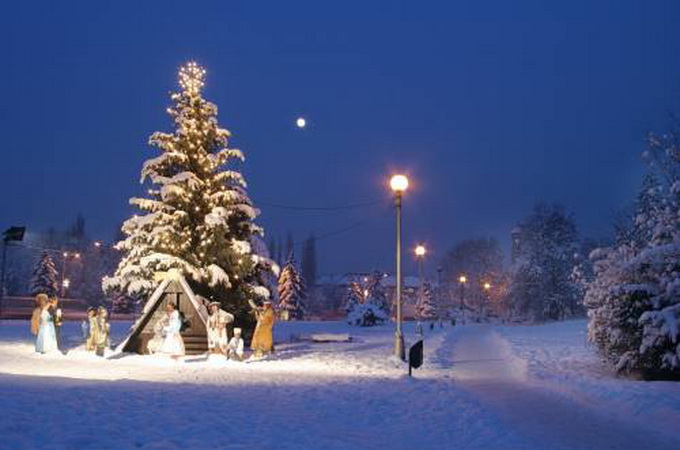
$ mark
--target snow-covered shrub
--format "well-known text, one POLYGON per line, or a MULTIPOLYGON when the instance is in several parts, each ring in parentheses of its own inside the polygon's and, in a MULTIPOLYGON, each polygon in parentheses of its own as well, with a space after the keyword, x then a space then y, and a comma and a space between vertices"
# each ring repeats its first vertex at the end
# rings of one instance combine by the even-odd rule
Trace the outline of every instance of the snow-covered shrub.
POLYGON ((585 303, 589 310, 589 338, 597 347, 601 354, 621 372, 639 374, 647 378, 680 378, 680 188, 680 149, 673 134, 667 136, 650 138, 650 150, 646 153, 651 159, 650 172, 645 179, 635 205, 635 212, 627 228, 618 234, 615 245, 594 251, 591 255, 594 265, 595 277, 586 290, 585 303))
POLYGON ((363 303, 361 304, 356 304, 348 314, 347 317, 347 321, 350 325, 357 326, 371 326, 383 324, 388 320, 388 316, 384 310, 373 303, 363 303))

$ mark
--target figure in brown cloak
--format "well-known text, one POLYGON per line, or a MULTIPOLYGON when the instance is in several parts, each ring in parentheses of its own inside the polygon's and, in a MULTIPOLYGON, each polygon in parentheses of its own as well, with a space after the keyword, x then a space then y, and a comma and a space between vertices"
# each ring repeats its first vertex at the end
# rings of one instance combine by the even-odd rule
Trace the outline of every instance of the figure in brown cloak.
POLYGON ((275 313, 273 308, 271 302, 265 301, 262 307, 258 307, 254 302, 250 301, 249 302, 256 316, 257 322, 251 344, 251 348, 253 351, 256 358, 261 357, 272 352, 273 348, 273 328, 275 321, 275 313))

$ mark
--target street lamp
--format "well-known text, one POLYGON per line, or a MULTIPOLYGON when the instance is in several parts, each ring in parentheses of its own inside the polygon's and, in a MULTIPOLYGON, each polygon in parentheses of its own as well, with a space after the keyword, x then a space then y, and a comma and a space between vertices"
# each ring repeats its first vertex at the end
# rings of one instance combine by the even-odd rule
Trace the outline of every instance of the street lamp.
POLYGON ((405 351, 402 330, 402 290, 401 257, 401 218, 402 196, 408 187, 409 182, 406 176, 398 174, 393 176, 390 181, 390 187, 394 193, 396 216, 396 325, 394 349, 394 355, 404 361, 405 359, 405 351))
POLYGON ((425 255, 427 251, 424 245, 418 244, 415 248, 414 252, 418 263, 419 286, 419 290, 418 301, 421 302, 423 301, 424 288, 423 265, 425 255))
POLYGON ((481 319, 483 306, 483 301, 486 300, 488 304, 489 300, 489 296, 490 290, 492 286, 489 282, 483 282, 482 286, 484 293, 484 297, 482 301, 480 301, 479 308, 479 316, 481 321, 481 319))
POLYGON ((461 294, 460 295, 460 303, 461 315, 463 312, 465 300, 464 298, 465 296, 465 284, 467 283, 467 279, 466 275, 460 275, 458 280, 460 285, 461 294))
POLYGON ((76 253, 63 252, 61 279, 61 297, 65 299, 65 290, 69 287, 70 283, 66 277, 67 261, 69 258, 79 260, 81 256, 80 253, 74 252, 76 253))

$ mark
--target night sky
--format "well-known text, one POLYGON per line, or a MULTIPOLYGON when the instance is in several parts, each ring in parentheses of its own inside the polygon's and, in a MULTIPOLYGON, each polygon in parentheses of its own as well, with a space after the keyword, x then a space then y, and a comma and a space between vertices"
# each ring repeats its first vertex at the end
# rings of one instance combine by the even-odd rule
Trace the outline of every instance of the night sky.
POLYGON ((66 226, 82 211, 92 238, 111 240, 120 221, 132 214, 127 198, 143 192, 138 181, 142 162, 157 153, 145 144, 153 130, 171 131, 168 91, 176 89, 176 70, 193 58, 209 71, 205 96, 219 106, 221 125, 233 132, 232 146, 245 150, 247 160, 243 167, 251 196, 263 212, 260 221, 270 233, 283 236, 289 229, 299 241, 313 231, 319 236, 354 225, 353 229, 319 240, 320 273, 392 268, 393 224, 387 181, 393 171, 409 173, 413 185, 405 199, 405 241, 410 247, 422 239, 433 251, 429 271, 445 250, 462 238, 491 235, 506 242, 510 229, 539 199, 562 202, 576 216, 583 235, 606 236, 614 213, 635 195, 642 167, 639 158, 647 131, 666 129, 671 111, 680 112, 680 1, 459 1, 379 2, 347 0, 335 2, 317 1, 113 2, 5 2, 0 19, 0 43, 2 50, 0 129, 2 140, 0 227, 24 224, 34 231, 66 226), (277 208, 266 204, 333 207, 368 202, 380 203, 356 209, 312 212, 277 208), (294 127, 299 114, 309 121, 305 130, 294 127))

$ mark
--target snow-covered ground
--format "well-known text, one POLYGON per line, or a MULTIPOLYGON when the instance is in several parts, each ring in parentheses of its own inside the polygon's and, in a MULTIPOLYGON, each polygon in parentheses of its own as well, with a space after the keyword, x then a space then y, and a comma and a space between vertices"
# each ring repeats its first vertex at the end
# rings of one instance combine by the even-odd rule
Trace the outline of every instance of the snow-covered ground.
MULTIPOLYGON (((159 357, 133 355, 104 360, 75 347, 80 344, 78 324, 68 323, 64 332, 71 350, 67 355, 35 355, 27 322, 0 322, 0 440, 3 448, 256 448, 260 449, 449 448, 518 448, 522 449, 623 448, 680 448, 675 425, 680 421, 680 384, 639 382, 614 378, 599 362, 585 341, 585 321, 577 321, 540 326, 497 327, 485 325, 425 329, 425 365, 409 380, 404 366, 390 357, 393 335, 393 327, 353 328, 338 322, 279 323, 276 328, 277 353, 272 359, 248 363, 226 362, 191 356, 179 363, 159 357), (350 343, 311 343, 294 339, 317 332, 350 333, 355 340, 350 343)), ((114 323, 114 341, 122 338, 129 323, 114 323)), ((414 343, 413 324, 406 325, 407 340, 414 343)))

